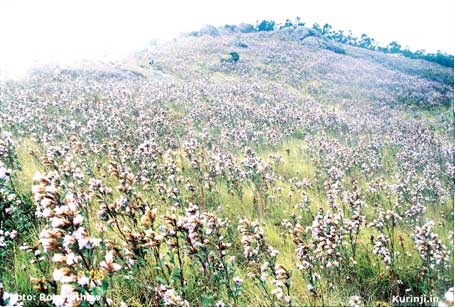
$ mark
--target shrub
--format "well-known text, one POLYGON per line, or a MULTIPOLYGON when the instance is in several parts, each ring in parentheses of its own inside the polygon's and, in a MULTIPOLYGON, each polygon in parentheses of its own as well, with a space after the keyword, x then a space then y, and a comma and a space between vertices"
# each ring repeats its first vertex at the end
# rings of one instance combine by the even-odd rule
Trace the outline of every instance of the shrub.
POLYGON ((230 54, 231 58, 234 63, 238 62, 240 58, 239 54, 236 52, 231 52, 230 54))
POLYGON ((326 49, 334 52, 338 54, 346 54, 346 53, 345 49, 342 48, 338 46, 330 44, 329 43, 326 47, 326 49))
POLYGON ((242 42, 238 42, 237 45, 238 47, 243 48, 248 48, 248 45, 242 42))
POLYGON ((198 31, 193 31, 191 32, 187 35, 194 37, 199 37, 200 36, 200 32, 198 31))
POLYGON ((200 35, 219 36, 219 32, 217 28, 215 26, 211 25, 206 25, 202 27, 199 32, 200 32, 200 35))
POLYGON ((236 32, 237 28, 237 26, 235 25, 229 25, 227 24, 223 26, 223 29, 231 32, 236 32))
POLYGON ((221 61, 223 63, 230 63, 234 64, 238 62, 240 58, 239 54, 236 52, 231 52, 229 53, 230 57, 228 58, 222 58, 221 61))
POLYGON ((286 19, 285 24, 280 27, 280 29, 286 28, 288 27, 292 27, 294 25, 292 21, 290 19, 286 19))

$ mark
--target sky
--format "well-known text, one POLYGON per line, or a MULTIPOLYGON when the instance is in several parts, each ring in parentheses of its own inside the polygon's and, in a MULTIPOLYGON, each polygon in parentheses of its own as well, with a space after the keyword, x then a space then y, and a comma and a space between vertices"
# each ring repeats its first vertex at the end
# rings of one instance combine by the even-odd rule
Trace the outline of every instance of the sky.
POLYGON ((455 48, 455 20, 454 16, 455 0, 434 0, 430 1, 412 0, 334 0, 329 1, 285 0, 275 1, 253 0, 201 0, 197 1, 185 0, 148 1, 138 0, 0 0, 0 71, 4 73, 17 74, 24 73, 32 66, 47 63, 65 64, 86 59, 95 60, 123 56, 132 51, 143 48, 151 39, 170 39, 182 32, 189 32, 197 29, 206 24, 220 25, 244 22, 254 23, 263 19, 273 20, 280 22, 300 16, 303 21, 310 25, 315 22, 332 24, 333 29, 352 30, 354 35, 365 33, 374 38, 381 45, 386 45, 394 39, 404 46, 409 46, 410 50, 424 49, 430 52, 440 50, 454 54, 455 48))

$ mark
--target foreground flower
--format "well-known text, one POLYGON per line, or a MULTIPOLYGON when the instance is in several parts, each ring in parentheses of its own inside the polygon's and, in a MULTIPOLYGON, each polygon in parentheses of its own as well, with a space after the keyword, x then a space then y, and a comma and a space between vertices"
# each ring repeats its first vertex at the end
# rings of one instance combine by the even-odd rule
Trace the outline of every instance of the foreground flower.
POLYGON ((113 251, 108 251, 105 256, 104 260, 100 263, 101 268, 105 270, 110 273, 113 273, 118 271, 121 269, 121 265, 118 264, 113 262, 114 258, 114 254, 113 251))
POLYGON ((349 301, 349 305, 352 307, 360 307, 361 305, 361 298, 358 296, 351 296, 349 301))
POLYGON ((439 301, 438 306, 439 307, 453 307, 454 305, 454 288, 452 287, 446 292, 444 296, 444 300, 439 301))
POLYGON ((188 307, 190 306, 188 302, 189 301, 184 300, 180 295, 179 296, 175 290, 175 289, 161 285, 160 286, 155 289, 155 290, 166 306, 173 307, 188 307))
POLYGON ((2 162, 0 162, 0 180, 6 181, 6 179, 7 181, 9 177, 9 173, 8 171, 4 166, 2 162))

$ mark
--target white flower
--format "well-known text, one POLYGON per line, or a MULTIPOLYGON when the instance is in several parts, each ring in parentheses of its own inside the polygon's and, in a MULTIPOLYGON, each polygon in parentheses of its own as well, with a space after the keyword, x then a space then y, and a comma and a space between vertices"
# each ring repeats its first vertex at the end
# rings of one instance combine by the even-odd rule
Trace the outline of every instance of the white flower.
POLYGON ((5 180, 5 181, 9 178, 7 169, 5 168, 1 162, 0 163, 0 180, 5 180))
POLYGON ((237 276, 233 278, 234 283, 238 286, 244 281, 239 277, 237 276))
POLYGON ((276 257, 279 253, 279 251, 270 246, 268 248, 269 253, 271 257, 276 257))
POLYGON ((70 235, 65 235, 63 241, 63 245, 65 248, 69 248, 72 243, 73 245, 76 241, 74 237, 70 235))
POLYGON ((67 265, 73 265, 73 264, 78 262, 80 258, 80 256, 77 256, 73 253, 69 253, 66 257, 66 261, 67 265))
POLYGON ((225 307, 225 305, 223 301, 222 300, 218 301, 215 305, 215 307, 225 307))
POLYGON ((10 239, 14 239, 17 235, 17 231, 15 230, 14 230, 10 232, 9 235, 10 239))
POLYGON ((83 227, 79 227, 76 231, 73 232, 73 235, 76 240, 77 240, 79 247, 80 251, 81 250, 85 248, 89 249, 93 246, 90 245, 90 239, 86 234, 85 230, 83 227))
POLYGON ((82 215, 78 214, 73 220, 73 224, 77 226, 81 224, 83 222, 84 218, 82 215))
POLYGON ((39 172, 35 172, 34 176, 33 177, 33 181, 35 182, 39 182, 43 177, 43 175, 39 172))
POLYGON ((61 269, 58 269, 54 270, 53 274, 53 278, 55 281, 59 281, 63 280, 64 276, 61 271, 61 269))
POLYGON ((111 251, 110 251, 105 255, 105 259, 100 263, 101 268, 111 273, 118 271, 122 268, 121 267, 120 265, 113 262, 114 258, 113 252, 111 251))
POLYGON ((85 296, 86 300, 90 305, 94 305, 94 304, 98 299, 98 297, 91 294, 89 294, 85 296))
POLYGON ((90 281, 88 277, 85 274, 83 275, 82 276, 78 278, 77 282, 80 286, 84 286, 89 284, 90 281))
POLYGON ((283 289, 278 287, 271 291, 271 294, 275 296, 279 299, 281 299, 283 296, 283 289))
POLYGON ((10 307, 17 306, 22 306, 22 302, 21 305, 18 305, 19 297, 17 293, 11 293, 5 292, 3 296, 4 299, 7 305, 5 306, 7 307, 12 306, 10 307))
POLYGON ((446 292, 444 297, 446 301, 451 302, 453 303, 454 301, 454 289, 453 287, 451 288, 446 292))
POLYGON ((361 304, 361 298, 358 296, 351 296, 350 300, 349 301, 349 305, 352 307, 359 307, 361 304))
MULTIPOLYGON (((47 208, 43 210, 42 215, 43 217, 47 218, 51 217, 53 213, 51 209, 47 208)), ((42 204, 44 200, 48 200, 49 199, 44 199, 41 201, 41 205, 44 205, 42 204)))
POLYGON ((58 282, 67 283, 74 282, 76 279, 75 274, 74 276, 68 268, 61 268, 59 269, 55 269, 53 273, 53 279, 58 282))
POLYGON ((65 226, 69 223, 65 218, 53 217, 51 220, 51 224, 53 228, 58 228, 64 226, 65 226))
POLYGON ((48 185, 50 186, 46 186, 45 191, 50 194, 56 194, 58 192, 56 187, 52 185, 48 185))
POLYGON ((69 297, 76 293, 76 288, 72 285, 62 285, 61 288, 61 294, 66 296, 69 297))
POLYGON ((57 263, 61 263, 66 261, 66 257, 62 254, 58 253, 56 254, 52 257, 52 261, 57 263))

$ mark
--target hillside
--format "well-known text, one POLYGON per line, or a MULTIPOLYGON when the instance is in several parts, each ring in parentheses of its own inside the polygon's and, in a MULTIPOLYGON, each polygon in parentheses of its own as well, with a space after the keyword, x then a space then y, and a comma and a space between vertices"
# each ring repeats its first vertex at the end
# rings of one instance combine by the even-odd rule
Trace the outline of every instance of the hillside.
POLYGON ((453 70, 434 63, 337 44, 315 36, 299 39, 277 31, 216 36, 184 37, 151 47, 119 62, 87 63, 79 67, 38 68, 25 80, 0 82, 0 282, 4 285, 3 304, 14 301, 16 294, 37 295, 22 302, 27 306, 160 306, 315 306, 391 304, 394 295, 442 297, 453 285, 453 182, 455 178, 453 130, 453 70), (54 295, 54 304, 39 299, 39 294, 54 295), (230 52, 238 52, 239 61, 229 61, 230 52), (80 295, 92 295, 87 302, 80 295))

